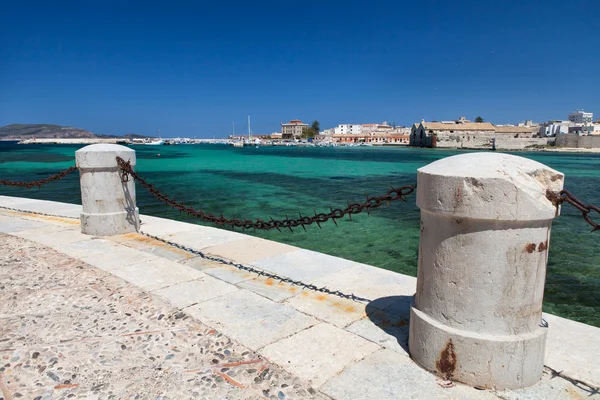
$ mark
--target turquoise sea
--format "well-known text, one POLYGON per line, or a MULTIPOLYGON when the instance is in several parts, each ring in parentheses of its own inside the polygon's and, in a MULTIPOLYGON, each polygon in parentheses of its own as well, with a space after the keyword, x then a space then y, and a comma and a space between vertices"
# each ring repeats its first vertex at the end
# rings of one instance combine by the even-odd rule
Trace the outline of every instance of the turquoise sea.
MULTIPOLYGON (((233 147, 217 145, 181 145, 177 146, 134 146, 138 159, 137 171, 158 188, 183 203, 218 214, 255 219, 281 218, 328 210, 329 206, 345 206, 349 202, 362 201, 367 195, 383 194, 389 187, 415 183, 418 168, 438 159, 459 153, 455 151, 431 149, 365 147, 361 148, 233 147)), ((397 202, 366 215, 356 215, 352 221, 339 219, 337 228, 333 223, 326 223, 321 230, 315 225, 293 232, 245 232, 253 235, 345 258, 410 275, 416 275, 419 231, 419 211, 415 205, 415 197, 411 196, 406 204, 397 202)), ((573 208, 565 206, 560 217, 554 221, 545 296, 545 311, 600 327, 600 232, 592 233, 573 208)), ((2 179, 37 180, 74 164, 74 152, 81 146, 55 145, 18 145, 13 142, 0 142, 0 175, 2 179)), ((521 152, 517 155, 537 160, 566 174, 566 188, 587 202, 600 204, 600 154, 590 154, 521 152)), ((62 181, 55 182, 41 189, 0 188, 0 194, 76 203, 80 203, 78 175, 73 174, 62 181)), ((138 186, 137 191, 140 213, 198 223, 195 219, 180 215, 161 204, 138 186)))

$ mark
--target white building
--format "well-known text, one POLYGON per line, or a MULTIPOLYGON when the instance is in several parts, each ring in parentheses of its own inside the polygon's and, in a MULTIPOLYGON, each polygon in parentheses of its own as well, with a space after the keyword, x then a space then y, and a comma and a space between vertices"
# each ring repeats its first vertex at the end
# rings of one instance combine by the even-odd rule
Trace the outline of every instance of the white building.
POLYGON ((362 132, 362 125, 358 124, 340 124, 335 128, 334 133, 334 134, 338 135, 343 134, 353 134, 360 135, 362 132))
POLYGON ((563 121, 557 120, 559 121, 550 121, 543 123, 540 127, 539 133, 540 137, 556 136, 556 135, 569 133, 569 127, 573 123, 569 121, 563 121))
POLYGON ((569 114, 568 118, 572 123, 579 124, 591 124, 593 121, 593 113, 584 112, 583 110, 579 110, 570 114, 569 114))

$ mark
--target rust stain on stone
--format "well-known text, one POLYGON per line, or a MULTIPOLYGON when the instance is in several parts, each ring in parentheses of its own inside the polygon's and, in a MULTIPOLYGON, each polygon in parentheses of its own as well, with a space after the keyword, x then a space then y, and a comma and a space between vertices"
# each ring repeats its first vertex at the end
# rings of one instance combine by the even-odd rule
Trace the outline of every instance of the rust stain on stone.
POLYGON ((317 294, 316 299, 320 301, 324 301, 326 298, 326 296, 321 294, 322 295, 318 295, 317 294))
POLYGON ((271 286, 274 284, 273 280, 272 278, 268 278, 265 282, 266 285, 271 286))
POLYGON ((535 243, 531 243, 526 245, 525 250, 528 253, 533 253, 536 249, 536 245, 535 243))
POLYGON ((538 247, 538 251, 541 252, 546 251, 548 247, 548 243, 547 240, 545 241, 540 243, 538 247))
POLYGON ((345 309, 345 311, 351 313, 356 311, 354 307, 352 306, 347 306, 345 309))
POLYGON ((80 386, 77 384, 62 384, 54 387, 54 389, 65 389, 77 387, 80 386))
POLYGON ((451 379, 456 368, 457 357, 456 356, 452 339, 450 339, 443 350, 441 351, 439 360, 436 363, 436 367, 439 373, 443 375, 446 379, 450 380, 451 379))

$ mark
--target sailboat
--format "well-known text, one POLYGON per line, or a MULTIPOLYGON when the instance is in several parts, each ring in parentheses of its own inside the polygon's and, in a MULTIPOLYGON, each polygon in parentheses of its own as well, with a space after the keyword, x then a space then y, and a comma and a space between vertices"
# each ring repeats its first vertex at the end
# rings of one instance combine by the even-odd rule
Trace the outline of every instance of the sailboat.
MULTIPOLYGON (((251 130, 250 119, 250 115, 248 115, 248 145, 251 146, 252 146, 251 130)), ((258 148, 260 143, 260 139, 256 138, 254 142, 256 148, 258 148)))
MULTIPOLYGON (((235 141, 230 143, 230 144, 235 147, 243 147, 244 145, 243 141, 242 140, 239 140, 235 141)), ((234 139, 235 135, 235 122, 232 122, 232 136, 234 139)))
POLYGON ((154 139, 150 142, 144 144, 148 145, 164 145, 165 143, 160 137, 160 129, 158 129, 158 139, 154 139))

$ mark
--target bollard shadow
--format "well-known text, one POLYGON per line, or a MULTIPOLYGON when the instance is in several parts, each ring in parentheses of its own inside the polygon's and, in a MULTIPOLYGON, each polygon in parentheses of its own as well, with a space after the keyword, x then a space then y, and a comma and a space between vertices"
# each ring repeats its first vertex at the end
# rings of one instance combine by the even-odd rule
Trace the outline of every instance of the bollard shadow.
POLYGON ((126 218, 127 222, 134 226, 136 231, 139 231, 139 217, 136 212, 136 206, 130 191, 128 185, 129 178, 123 178, 123 172, 120 170, 122 186, 124 194, 125 204, 124 204, 127 214, 126 218))
POLYGON ((368 303, 365 310, 368 318, 374 324, 373 339, 384 347, 399 350, 398 346, 408 354, 408 340, 409 328, 410 308, 413 296, 407 296, 401 295, 378 298, 368 303))

